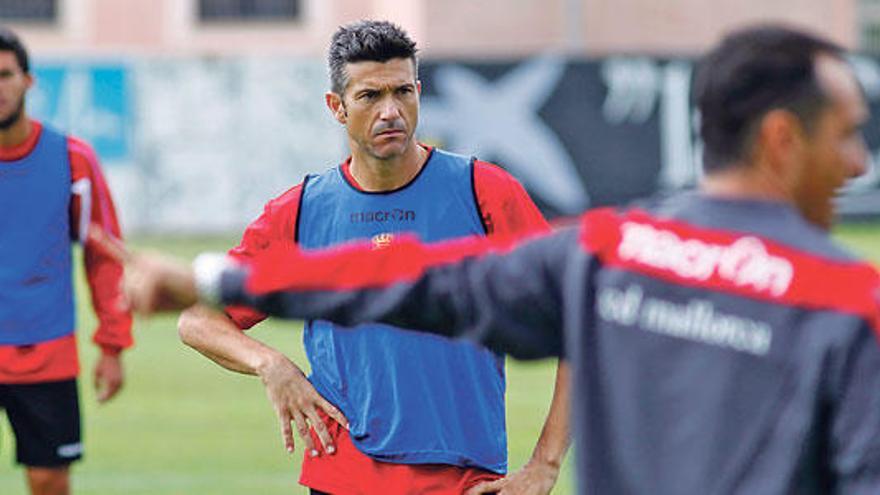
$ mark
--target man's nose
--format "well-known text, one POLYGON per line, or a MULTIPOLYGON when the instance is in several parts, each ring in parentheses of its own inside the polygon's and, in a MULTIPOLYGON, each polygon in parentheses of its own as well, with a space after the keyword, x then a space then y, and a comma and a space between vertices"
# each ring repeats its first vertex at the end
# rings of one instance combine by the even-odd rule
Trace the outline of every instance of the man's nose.
POLYGON ((380 118, 383 120, 393 120, 398 119, 401 115, 400 109, 396 103, 393 98, 386 98, 382 103, 380 111, 380 118))

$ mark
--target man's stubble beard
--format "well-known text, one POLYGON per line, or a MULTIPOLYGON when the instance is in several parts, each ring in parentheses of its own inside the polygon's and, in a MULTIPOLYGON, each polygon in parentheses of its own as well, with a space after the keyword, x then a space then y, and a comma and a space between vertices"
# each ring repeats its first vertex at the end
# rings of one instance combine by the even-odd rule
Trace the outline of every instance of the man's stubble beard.
POLYGON ((369 155, 376 159, 383 161, 392 161, 404 155, 415 140, 415 133, 408 135, 401 148, 397 151, 381 155, 376 151, 376 146, 368 145, 365 149, 369 155))
POLYGON ((0 120, 0 131, 6 131, 19 121, 23 117, 25 104, 25 99, 23 96, 20 100, 16 110, 11 113, 7 118, 0 120))

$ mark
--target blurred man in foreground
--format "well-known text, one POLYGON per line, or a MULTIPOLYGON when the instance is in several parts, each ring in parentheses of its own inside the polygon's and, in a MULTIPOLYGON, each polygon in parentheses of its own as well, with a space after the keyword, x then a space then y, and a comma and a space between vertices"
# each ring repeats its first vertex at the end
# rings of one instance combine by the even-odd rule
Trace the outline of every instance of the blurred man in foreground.
POLYGON ((860 129, 869 116, 863 96, 840 48, 824 40, 785 27, 763 26, 732 33, 702 61, 694 84, 702 119, 705 177, 699 190, 620 211, 599 210, 585 214, 578 225, 512 248, 477 239, 430 247, 408 239, 378 251, 362 244, 317 254, 279 248, 242 266, 226 258, 202 257, 193 271, 160 258, 133 256, 132 271, 144 284, 132 288, 132 302, 143 310, 186 305, 195 300, 246 304, 283 317, 326 318, 346 326, 374 320, 450 336, 466 336, 497 350, 528 359, 563 355, 571 362, 573 419, 581 493, 880 494, 880 326, 878 271, 834 244, 828 237, 836 189, 865 170, 866 152, 860 129))
MULTIPOLYGON (((75 331, 71 242, 85 239, 90 222, 118 237, 119 229, 111 196, 93 149, 82 140, 63 134, 27 116, 24 99, 33 82, 26 49, 14 33, 0 27, 0 212, 0 289, 0 409, 4 409, 16 437, 16 461, 24 465, 32 494, 65 494, 70 492, 69 465, 82 456, 77 378, 79 369, 75 331)), ((86 275, 99 325, 92 338, 102 351, 93 373, 100 403, 114 397, 124 383, 120 352, 132 344, 130 312, 119 308, 122 266, 88 241, 82 243, 86 275)))
MULTIPOLYGON (((222 314, 196 307, 184 313, 178 323, 182 340, 229 370, 260 376, 278 415, 286 447, 293 451, 292 423, 306 445, 300 481, 315 492, 381 494, 492 492, 544 495, 553 487, 568 444, 567 386, 563 370, 544 430, 528 465, 505 479, 507 454, 504 399, 505 385, 503 357, 479 346, 444 340, 383 325, 371 325, 368 332, 354 332, 318 318, 305 322, 304 343, 312 373, 308 378, 288 357, 241 332, 265 318, 250 308, 232 307, 222 314)), ((413 232, 430 241, 476 235, 515 236, 549 228, 519 182, 495 165, 419 144, 415 139, 419 110, 420 85, 415 44, 401 28, 384 21, 363 21, 340 27, 332 38, 328 58, 332 89, 326 95, 327 108, 347 133, 351 156, 338 166, 311 177, 268 203, 263 214, 248 227, 239 246, 230 252, 239 260, 255 259, 274 246, 294 242, 305 249, 324 248, 354 239, 371 239, 379 246, 404 232, 413 232)))

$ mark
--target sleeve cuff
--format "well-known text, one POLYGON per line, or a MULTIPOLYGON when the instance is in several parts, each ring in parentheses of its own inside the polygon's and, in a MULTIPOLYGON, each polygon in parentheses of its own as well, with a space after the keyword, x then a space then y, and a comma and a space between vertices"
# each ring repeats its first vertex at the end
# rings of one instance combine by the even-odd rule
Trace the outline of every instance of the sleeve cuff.
POLYGON ((101 353, 106 356, 117 357, 122 353, 122 347, 107 345, 100 345, 101 353))
POLYGON ((216 308, 221 308, 223 304, 223 292, 222 281, 224 272, 228 271, 237 267, 238 263, 232 258, 222 253, 214 253, 212 252, 199 254, 192 263, 196 289, 197 289, 199 299, 204 303, 212 306, 216 308))

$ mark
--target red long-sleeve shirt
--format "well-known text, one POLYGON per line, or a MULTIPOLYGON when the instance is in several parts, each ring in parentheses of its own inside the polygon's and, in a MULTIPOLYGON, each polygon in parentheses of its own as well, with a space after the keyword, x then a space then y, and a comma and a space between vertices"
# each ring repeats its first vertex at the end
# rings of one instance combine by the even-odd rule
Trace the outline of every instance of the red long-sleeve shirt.
MULTIPOLYGON (((501 167, 477 159, 474 164, 474 193, 480 215, 488 236, 521 237, 536 232, 549 230, 549 225, 519 182, 501 167)), ((231 255, 242 260, 250 259, 280 241, 293 241, 296 237, 302 182, 266 204, 263 214, 248 226, 239 245, 229 251, 231 255)), ((226 312, 240 328, 247 329, 266 318, 262 313, 246 307, 227 307, 226 312)), ((360 189, 356 179, 350 174, 350 158, 341 164, 341 169, 349 184, 360 189)))
MULTIPOLYGON (((92 297, 92 304, 99 322, 92 339, 105 353, 116 354, 132 345, 131 324, 131 314, 120 306, 122 266, 99 249, 93 248, 91 241, 82 241, 90 223, 99 224, 107 231, 119 237, 120 229, 111 195, 95 153, 87 143, 74 137, 68 137, 67 144, 71 173, 70 225, 71 239, 83 243, 85 270, 92 297)), ((52 340, 26 346, 0 345, 0 383, 32 383, 67 379, 75 377, 79 370, 75 333, 52 340)), ((0 167, 7 161, 19 160, 33 151, 41 136, 42 124, 31 120, 32 130, 25 142, 10 148, 0 148, 0 167)))

